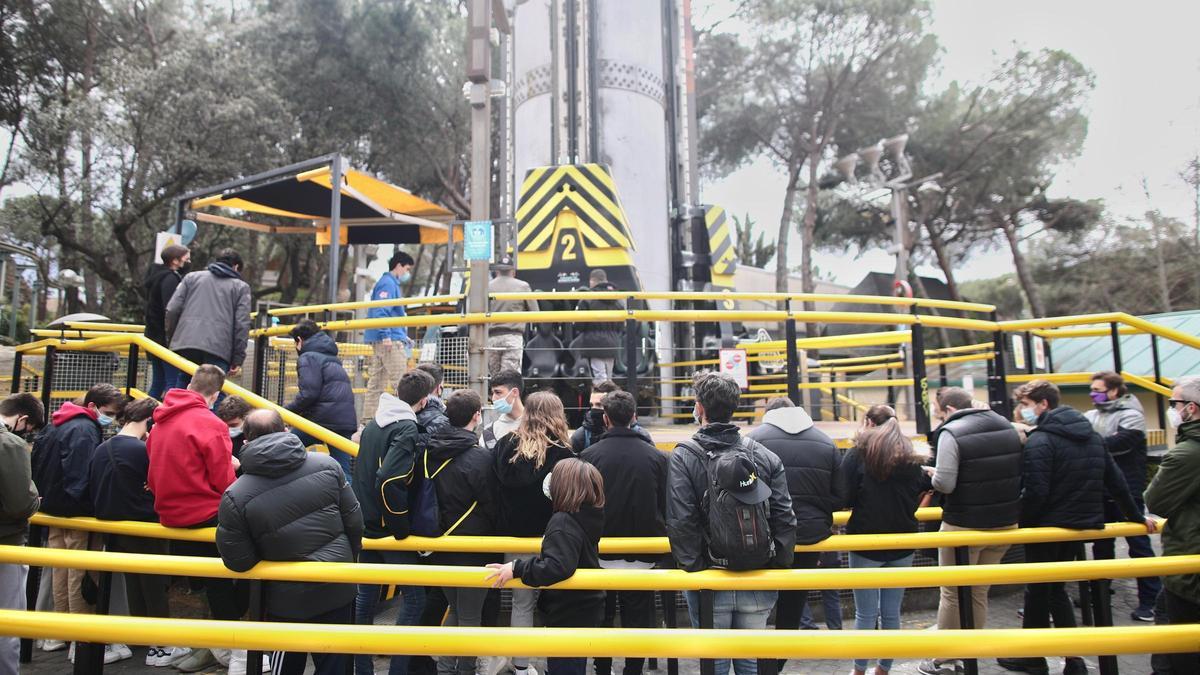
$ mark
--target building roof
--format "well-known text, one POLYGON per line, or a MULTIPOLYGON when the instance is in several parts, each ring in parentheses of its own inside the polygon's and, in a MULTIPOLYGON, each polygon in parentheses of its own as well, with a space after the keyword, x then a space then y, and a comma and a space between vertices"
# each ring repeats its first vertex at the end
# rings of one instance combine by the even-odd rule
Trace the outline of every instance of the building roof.
MULTIPOLYGON (((894 274, 879 272, 868 272, 863 278, 848 294, 853 295, 882 296, 893 297, 894 274)), ((867 332, 893 330, 894 326, 884 325, 850 324, 826 324, 823 331, 825 335, 844 335, 867 332)), ((948 287, 943 281, 932 277, 922 276, 921 280, 927 295, 921 295, 930 299, 953 300, 948 287)), ((873 305, 850 303, 836 303, 830 310, 838 312, 866 312, 883 313, 896 312, 897 307, 890 305, 873 305)), ((958 317, 962 316, 963 312, 948 310, 937 310, 938 314, 958 317)))
MULTIPOLYGON (((1064 338, 1051 341, 1053 364, 1055 372, 1094 372, 1114 369, 1114 364, 1110 336, 1097 337, 1064 338)), ((1159 337, 1158 344, 1161 376, 1172 379, 1189 374, 1200 374, 1200 356, 1195 349, 1159 337)), ((1151 335, 1120 335, 1120 344, 1123 370, 1138 375, 1153 376, 1154 371, 1151 342, 1151 335)), ((1178 312, 1143 315, 1144 319, 1193 335, 1200 335, 1200 309, 1178 312)))

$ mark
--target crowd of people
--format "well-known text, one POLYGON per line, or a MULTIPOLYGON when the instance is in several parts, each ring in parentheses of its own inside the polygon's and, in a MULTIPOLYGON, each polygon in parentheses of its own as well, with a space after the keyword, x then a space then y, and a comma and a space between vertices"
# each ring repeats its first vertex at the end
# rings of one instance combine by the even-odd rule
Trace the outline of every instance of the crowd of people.
MULTIPOLYGON (((359 433, 359 454, 349 474, 338 458, 311 452, 274 410, 253 410, 237 396, 217 402, 226 374, 215 364, 204 364, 183 388, 167 389, 164 400, 128 400, 111 384, 99 384, 46 419, 39 399, 21 393, 0 401, 4 544, 24 544, 31 513, 153 522, 176 528, 216 527, 215 543, 175 542, 123 535, 104 538, 79 530, 49 527, 44 544, 50 548, 219 557, 233 571, 247 571, 263 560, 486 566, 497 588, 516 578, 527 587, 512 589, 511 626, 579 627, 658 625, 652 591, 546 590, 581 569, 741 570, 840 566, 838 559, 793 551, 797 544, 815 544, 834 534, 833 511, 850 508, 849 535, 918 532, 915 510, 935 493, 943 507, 942 531, 1049 526, 1091 530, 1117 518, 1156 527, 1142 503, 1146 421, 1118 375, 1098 372, 1092 382, 1094 409, 1085 414, 1062 404, 1057 386, 1037 379, 1013 392, 1023 424, 1010 422, 954 387, 938 390, 933 404, 940 421, 926 453, 913 445, 886 404, 868 409, 853 448, 843 455, 803 409, 784 398, 768 401, 762 424, 748 434, 731 421, 742 400, 737 382, 720 374, 703 374, 693 383, 698 431, 668 454, 659 450, 638 423, 635 397, 605 381, 583 428, 571 434, 561 400, 551 392, 524 394, 521 373, 505 369, 492 378, 491 408, 504 414, 483 425, 484 400, 468 389, 441 398, 440 367, 430 364, 401 373, 393 392, 381 393, 372 418, 359 433), (363 539, 402 539, 414 534, 543 537, 539 555, 363 550, 363 539), (670 556, 599 554, 600 537, 668 537, 670 556)), ((1200 377, 1179 380, 1169 409, 1180 439, 1145 492, 1146 506, 1171 520, 1163 539, 1167 554, 1193 553, 1200 502, 1194 495, 1200 464, 1200 377)), ((375 585, 268 582, 265 595, 266 620, 372 624, 384 589, 375 585)), ((495 626, 500 614, 495 590, 401 586, 397 625, 495 626)), ((807 608, 803 591, 731 590, 712 594, 714 628, 765 628, 773 612, 777 630, 801 628, 807 608)), ((388 673, 537 675, 531 657, 392 657, 388 673)), ((193 672, 220 665, 244 674, 246 652, 150 644, 145 663, 193 672)), ((1062 583, 1028 584, 1023 615, 1024 627, 1075 626, 1075 611, 1062 583)), ((904 589, 854 589, 855 629, 898 629, 904 589)), ((125 574, 126 605, 133 616, 168 617, 169 576, 125 574)), ((50 577, 55 612, 93 613, 95 581, 84 570, 54 570, 50 577)), ((203 590, 212 618, 238 621, 249 607, 246 585, 227 579, 204 579, 203 590)), ((1200 614, 1196 575, 1167 576, 1161 602, 1170 621, 1195 621, 1200 614)), ((374 673, 373 657, 313 653, 317 673, 374 673)), ((850 568, 908 567, 915 550, 850 551, 850 568)), ((1027 561, 1064 561, 1084 557, 1082 543, 1026 544, 1027 561)), ((965 561, 941 550, 939 565, 999 563, 1008 546, 972 546, 965 561)), ((24 607, 24 567, 3 565, 4 607, 24 607)), ((304 384, 300 406, 342 380, 318 357, 309 364, 325 378, 304 384)), ((956 588, 942 588, 936 628, 959 628, 956 588)), ((1134 620, 1154 620, 1156 578, 1141 580, 1134 620)), ((276 672, 303 673, 308 655, 291 651, 267 656, 276 672)), ((555 675, 586 673, 585 658, 550 658, 547 669, 555 675)), ((974 627, 987 626, 988 588, 976 586, 972 595, 974 627)), ((1047 673, 1046 659, 1013 658, 999 664, 1017 672, 1047 673)), ((717 675, 757 673, 755 660, 717 661, 717 675)), ((1167 657, 1172 673, 1197 672, 1195 653, 1167 657)), ((319 355, 322 332, 302 323, 294 332, 319 355)), ((954 661, 926 660, 918 670, 929 675, 954 672, 954 661)), ((105 663, 131 657, 127 645, 105 645, 105 663)), ((692 626, 700 626, 699 596, 684 593, 692 626)), ((15 640, 7 640, 2 656, 8 671, 16 671, 15 640)), ((1087 672, 1082 658, 1067 656, 1065 674, 1087 672)), ((1147 542, 1131 543, 1131 555, 1154 555, 1147 542)), ((853 674, 865 674, 872 663, 867 657, 853 662, 853 674)), ((641 673, 643 661, 627 658, 625 675, 641 673)), ((596 658, 597 675, 611 673, 612 659, 596 658)), ((841 620, 835 594, 825 619, 841 620)), ((874 662, 875 675, 890 671, 890 659, 874 662)), ((44 640, 44 651, 68 648, 62 641, 44 640)), ((1097 541, 1094 557, 1112 555, 1097 541)))
MULTIPOLYGON (((147 335, 200 364, 192 376, 154 358, 151 398, 130 401, 112 384, 98 384, 48 417, 37 397, 17 393, 0 402, 0 545, 25 545, 31 514, 152 522, 175 528, 216 528, 215 543, 161 540, 50 527, 39 545, 63 549, 219 557, 230 570, 247 571, 263 560, 457 565, 485 568, 498 589, 518 578, 524 587, 511 589, 510 626, 582 627, 659 625, 651 592, 548 589, 581 569, 807 569, 841 567, 840 555, 794 552, 837 533, 832 513, 850 508, 847 534, 913 533, 920 528, 914 511, 934 500, 943 507, 941 531, 1053 526, 1086 531, 1120 519, 1158 529, 1149 511, 1170 518, 1162 537, 1166 554, 1195 553, 1200 534, 1200 377, 1178 380, 1168 410, 1179 441, 1146 487, 1146 422, 1140 405, 1116 372, 1095 373, 1087 414, 1063 404, 1056 385, 1033 380, 1014 391, 1019 423, 1004 418, 956 387, 939 389, 932 404, 939 422, 926 447, 915 447, 887 404, 867 409, 852 449, 843 454, 802 407, 783 397, 767 401, 761 424, 748 433, 732 421, 744 395, 734 379, 703 373, 693 381, 695 434, 665 454, 637 419, 637 400, 610 380, 621 326, 584 322, 580 339, 595 386, 581 425, 572 432, 560 396, 547 391, 528 394, 520 368, 524 323, 493 333, 489 401, 466 389, 443 397, 443 368, 427 362, 409 370, 412 342, 403 328, 372 329, 365 338, 372 347, 370 386, 360 420, 335 341, 311 320, 300 321, 290 332, 298 351, 298 392, 285 408, 359 445, 358 455, 308 452, 316 438, 286 426, 279 413, 221 393, 226 377, 237 372, 245 356, 250 297, 237 252, 224 250, 206 270, 186 274, 191 254, 184 247, 168 246, 147 278, 147 335), (434 553, 364 549, 363 540, 404 539, 415 534, 542 537, 540 554, 434 553), (664 537, 670 541, 670 555, 600 554, 601 537, 664 537)), ((338 624, 373 624, 386 588, 370 584, 266 582, 265 620, 338 624)), ((398 586, 398 625, 484 626, 501 622, 497 589, 398 586)), ((713 628, 747 628, 814 629, 805 591, 728 590, 712 593, 713 628)), ((1200 575, 1139 579, 1135 621, 1200 621, 1200 575)), ((389 675, 537 674, 531 656, 393 656, 389 675)), ((145 664, 194 673, 221 664, 237 675, 247 672, 246 651, 148 644, 145 664)), ((1022 616, 1024 628, 1074 627, 1076 612, 1062 582, 1027 585, 1022 616)), ((854 625, 857 630, 898 629, 905 588, 854 589, 854 625)), ((56 613, 94 613, 96 578, 83 570, 57 569, 45 576, 56 613)), ((123 587, 130 615, 170 617, 168 575, 126 574, 123 587)), ((248 585, 231 579, 191 580, 214 619, 241 620, 250 606, 248 585)), ((911 567, 915 550, 853 550, 846 558, 850 568, 911 567)), ((312 653, 316 673, 374 674, 373 656, 312 653)), ((27 567, 0 564, 0 607, 24 609, 27 567)), ((999 563, 1008 545, 939 550, 938 565, 999 563)), ((398 299, 414 260, 397 251, 371 299, 398 299)), ((1082 542, 1025 544, 1027 562, 1069 561, 1086 557, 1082 542)), ((937 629, 960 628, 957 588, 940 589, 937 629)), ((263 672, 302 673, 310 654, 292 652, 267 655, 263 672)), ((1200 673, 1200 654, 1155 657, 1155 673, 1200 673)), ((974 586, 971 597, 974 628, 988 625, 988 587, 974 586)), ((546 661, 551 675, 582 675, 588 659, 554 657, 546 661)), ((1016 672, 1049 673, 1045 658, 1006 658, 999 665, 1016 672)), ((81 646, 106 664, 133 656, 127 645, 81 646)), ((0 640, 0 674, 18 671, 16 639, 0 640)), ((827 627, 840 629, 842 610, 835 590, 822 594, 827 627)), ((716 675, 757 673, 755 660, 717 661, 716 675)), ((917 667, 925 675, 956 673, 956 661, 928 659, 917 667)), ((501 291, 529 290, 503 267, 491 285, 501 291)), ((1129 537, 1130 557, 1154 556, 1149 536, 1129 537)), ((44 639, 39 648, 76 657, 76 644, 44 639)), ((699 594, 684 594, 691 624, 701 626, 699 594)), ((1093 542, 1094 558, 1114 557, 1112 539, 1093 542)), ((600 295, 579 307, 598 311, 621 305, 600 295)), ((1087 672, 1082 658, 1068 654, 1064 674, 1087 672)), ((372 308, 372 317, 403 316, 403 305, 372 308)), ((853 675, 865 675, 873 660, 867 654, 852 664, 853 675)), ((603 273, 590 277, 592 291, 612 290, 603 273)), ((595 675, 610 675, 612 659, 595 658, 595 675)), ((624 675, 641 674, 644 662, 625 658, 624 675)), ((874 659, 874 675, 888 673, 893 662, 874 659)))

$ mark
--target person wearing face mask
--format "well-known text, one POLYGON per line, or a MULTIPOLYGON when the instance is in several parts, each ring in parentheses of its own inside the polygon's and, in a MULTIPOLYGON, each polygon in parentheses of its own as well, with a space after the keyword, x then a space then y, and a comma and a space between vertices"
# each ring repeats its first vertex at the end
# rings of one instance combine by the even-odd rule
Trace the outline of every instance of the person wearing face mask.
MULTIPOLYGON (((1126 521, 1145 524, 1149 534, 1157 531, 1157 521, 1144 515, 1131 496, 1123 475, 1105 446, 1102 438, 1082 414, 1069 406, 1060 405, 1060 392, 1053 383, 1043 380, 1033 380, 1016 389, 1013 396, 1020 404, 1022 418, 1032 425, 1024 448, 1020 521, 1020 527, 1058 527, 1080 530, 1104 528, 1105 520, 1104 504, 1105 490, 1117 502, 1126 521)), ((1074 609, 1062 582, 1027 584, 1023 628, 1049 628, 1052 615, 1055 628, 1076 627, 1074 609)), ((1078 542, 1049 542, 1025 545, 1026 562, 1050 562, 1075 560, 1082 555, 1082 544, 1078 542)), ((1049 673, 1045 657, 998 659, 999 664, 1009 670, 1038 674, 1049 673)), ((1088 671, 1080 657, 1067 657, 1064 675, 1079 675, 1088 671)))
MULTIPOLYGON (((364 422, 371 420, 380 404, 380 397, 392 384, 397 382, 406 370, 412 344, 404 327, 371 328, 364 332, 364 341, 372 346, 372 354, 368 368, 368 384, 362 416, 364 422)), ((381 276, 375 285, 371 294, 371 301, 398 301, 402 299, 404 286, 411 280, 411 272, 415 262, 410 254, 397 250, 388 261, 389 271, 381 276)), ((367 317, 371 319, 405 317, 406 313, 404 306, 399 304, 370 307, 367 317)))
MULTIPOLYGON (((1106 448, 1122 472, 1130 492, 1139 508, 1145 509, 1141 496, 1145 488, 1147 456, 1146 421, 1142 405, 1128 389, 1122 376, 1112 371, 1103 371, 1092 374, 1090 395, 1095 407, 1084 414, 1094 430, 1101 435, 1106 448)), ((1162 588, 1161 580, 1157 577, 1141 577, 1137 579, 1138 605, 1130 615, 1135 621, 1154 622, 1154 604, 1162 588)), ((1154 551, 1148 536, 1126 537, 1130 558, 1154 557, 1154 551)), ((1115 539, 1107 538, 1093 542, 1093 555, 1095 559, 1115 559, 1115 539)), ((1115 521, 1120 519, 1120 509, 1109 498, 1105 503, 1106 520, 1115 521)))
POLYGON ((487 449, 494 449, 498 441, 516 429, 525 412, 525 407, 522 400, 523 380, 521 373, 515 370, 503 370, 491 377, 490 386, 492 409, 498 416, 494 421, 486 426, 481 435, 480 444, 487 449))
MULTIPOLYGON (((591 407, 585 415, 580 427, 571 434, 571 448, 577 455, 599 441, 607 430, 607 426, 604 420, 604 412, 601 401, 607 394, 623 390, 612 380, 606 380, 594 387, 590 396, 591 407)), ((652 436, 634 420, 630 429, 646 442, 653 444, 652 436)))
MULTIPOLYGON (((1200 376, 1186 376, 1176 380, 1169 403, 1168 415, 1176 433, 1176 443, 1163 458, 1156 474, 1144 496, 1147 507, 1152 513, 1168 518, 1162 533, 1163 556, 1193 554, 1200 549, 1200 432, 1200 376)), ((1200 623, 1200 574, 1167 575, 1164 579, 1164 597, 1169 624, 1200 623)), ((1169 654, 1171 673, 1200 673, 1200 653, 1169 654)))
MULTIPOLYGON (((122 428, 117 434, 99 446, 93 456, 90 467, 90 484, 95 516, 100 520, 159 522, 154 506, 154 497, 146 486, 149 463, 145 440, 153 422, 152 413, 161 404, 152 397, 127 403, 119 417, 122 428)), ((130 616, 169 618, 168 592, 169 576, 142 574, 125 574, 125 589, 130 616)), ((169 541, 121 534, 109 535, 107 550, 127 553, 165 555, 169 553, 169 541)), ((182 658, 182 648, 149 645, 144 663, 149 666, 164 666, 182 658)))
MULTIPOLYGON (((145 317, 145 336, 161 345, 168 345, 165 323, 166 309, 169 302, 190 264, 190 252, 187 247, 175 244, 164 247, 160 255, 162 264, 155 263, 148 269, 143 282, 146 300, 145 317)), ((151 384, 148 394, 152 398, 161 400, 168 382, 174 383, 178 377, 178 371, 168 363, 159 359, 151 354, 146 354, 152 368, 151 384)))
MULTIPOLYGON (((232 446, 228 426, 211 411, 225 382, 225 372, 211 363, 197 368, 186 389, 169 389, 162 405, 153 411, 154 429, 147 441, 148 466, 147 486, 154 495, 154 507, 162 526, 181 528, 215 527, 222 494, 235 479, 236 460, 232 457, 232 446)), ((212 618, 219 620, 238 620, 248 607, 248 589, 243 583, 228 579, 209 578, 204 581, 207 602, 212 618)), ((229 665, 233 655, 229 649, 203 649, 192 650, 181 662, 171 664, 185 672, 199 671, 219 663, 229 665)), ((180 542, 174 544, 173 549, 176 554, 219 558, 215 544, 206 542, 180 542)))
MULTIPOLYGON (((297 364, 298 392, 285 408, 345 438, 350 438, 357 430, 357 419, 352 385, 339 357, 338 344, 312 320, 302 319, 290 332, 299 354, 297 364)), ((329 453, 341 466, 348 481, 351 477, 351 454, 330 446, 329 453)), ((294 427, 292 431, 306 447, 323 442, 294 427)))
MULTIPOLYGON (((405 538, 410 534, 409 495, 419 452, 420 432, 417 415, 423 409, 434 386, 433 378, 426 372, 415 369, 400 375, 395 394, 382 393, 374 416, 362 431, 351 484, 361 506, 364 523, 364 537, 368 539, 405 538)), ((419 586, 401 586, 396 589, 403 598, 396 625, 418 626, 425 603, 424 587, 419 586)), ((373 624, 381 589, 375 584, 360 584, 357 592, 355 624, 373 624)), ((359 558, 362 563, 415 564, 420 562, 419 554, 409 551, 388 551, 364 550, 359 558)), ((410 655, 392 656, 389 668, 390 675, 407 675, 410 655)), ((356 675, 372 675, 374 671, 371 655, 359 654, 354 658, 356 675)))
MULTIPOLYGON (((92 386, 85 395, 81 405, 71 402, 64 403, 51 417, 51 425, 44 429, 35 440, 31 457, 33 477, 42 498, 41 510, 50 515, 65 517, 90 516, 94 513, 89 491, 89 465, 94 452, 103 439, 104 430, 120 412, 125 402, 124 397, 116 387, 106 382, 92 386)), ((84 600, 79 586, 86 571, 54 569, 52 579, 55 612, 93 613, 93 607, 84 600)), ((101 537, 90 537, 87 531, 48 527, 47 547, 55 549, 82 550, 100 547, 101 537)), ((117 652, 106 653, 106 659, 116 660, 117 652)), ((73 650, 68 655, 73 660, 73 650)))
POLYGON ((233 458, 240 460, 240 452, 245 443, 245 437, 243 431, 244 420, 252 409, 250 405, 242 398, 238 396, 227 396, 218 406, 216 412, 217 417, 227 425, 231 441, 233 458))
MULTIPOLYGON (((32 478, 29 448, 23 436, 40 429, 44 422, 44 409, 40 401, 32 394, 19 392, 0 401, 0 421, 4 425, 0 430, 0 545, 23 546, 27 543, 29 518, 38 510, 40 498, 32 478)), ((0 609, 23 611, 27 609, 26 586, 28 566, 23 564, 0 564, 0 609)), ((0 637, 0 673, 19 673, 19 663, 20 640, 15 637, 0 637)))

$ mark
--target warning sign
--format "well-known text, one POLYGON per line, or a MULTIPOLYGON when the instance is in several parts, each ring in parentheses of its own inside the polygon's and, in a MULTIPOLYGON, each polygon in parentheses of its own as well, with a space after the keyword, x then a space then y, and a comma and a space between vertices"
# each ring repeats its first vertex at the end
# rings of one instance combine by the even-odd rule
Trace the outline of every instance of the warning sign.
POLYGON ((736 380, 742 390, 749 388, 747 354, 744 349, 720 349, 719 354, 720 371, 736 380))
POLYGON ((1023 370, 1026 368, 1026 358, 1024 340, 1022 335, 1015 334, 1011 336, 1012 338, 1012 352, 1014 365, 1016 369, 1023 370))
POLYGON ((1047 365, 1045 347, 1045 342, 1043 338, 1039 336, 1033 336, 1034 358, 1034 363, 1036 368, 1040 370, 1045 370, 1047 365))

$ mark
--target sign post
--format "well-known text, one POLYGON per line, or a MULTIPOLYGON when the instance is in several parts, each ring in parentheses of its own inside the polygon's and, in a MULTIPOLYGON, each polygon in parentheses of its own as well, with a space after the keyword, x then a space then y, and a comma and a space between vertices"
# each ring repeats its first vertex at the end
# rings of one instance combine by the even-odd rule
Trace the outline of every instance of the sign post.
POLYGON ((488 220, 479 220, 464 222, 464 258, 469 261, 492 261, 494 254, 494 230, 492 221, 488 220))

